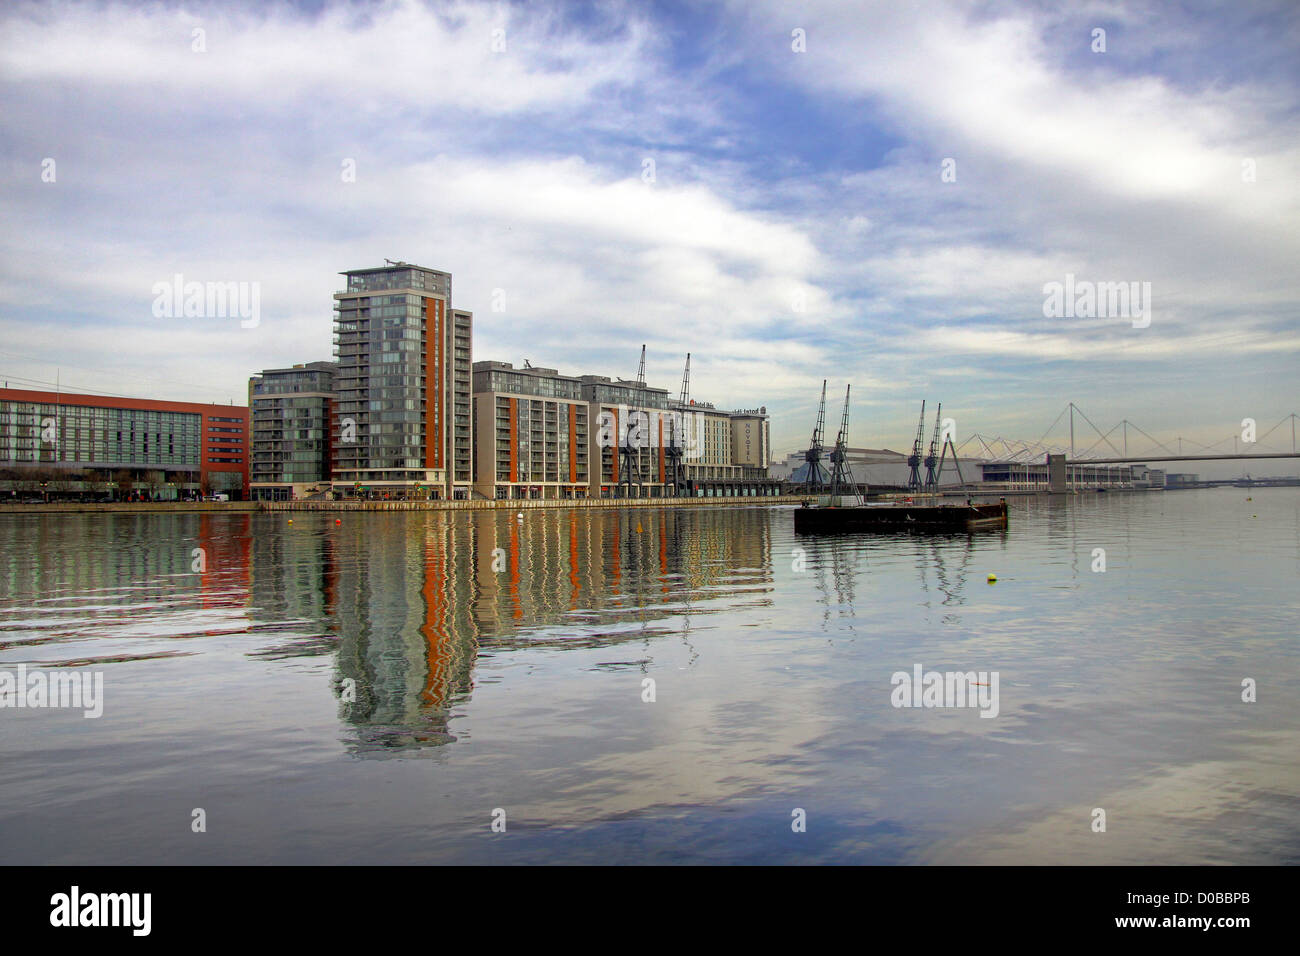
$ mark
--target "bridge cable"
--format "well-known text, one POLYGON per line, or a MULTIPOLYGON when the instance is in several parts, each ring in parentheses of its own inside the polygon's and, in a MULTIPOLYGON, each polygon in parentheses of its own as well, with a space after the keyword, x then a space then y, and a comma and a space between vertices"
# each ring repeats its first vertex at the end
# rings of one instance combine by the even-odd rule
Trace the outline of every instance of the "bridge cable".
MULTIPOLYGON (((1094 430, 1100 435, 1102 435, 1099 428, 1092 421, 1076 404, 1075 408, 1094 430)), ((1124 457, 1123 453, 1103 435, 1102 438, 1110 445, 1111 449, 1115 451, 1117 457, 1124 457)))

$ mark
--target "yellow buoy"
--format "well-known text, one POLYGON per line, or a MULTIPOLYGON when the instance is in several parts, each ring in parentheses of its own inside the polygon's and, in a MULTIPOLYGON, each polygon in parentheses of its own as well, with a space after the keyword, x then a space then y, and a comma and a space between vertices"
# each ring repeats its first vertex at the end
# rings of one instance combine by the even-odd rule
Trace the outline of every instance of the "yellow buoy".
POLYGON ((987 577, 988 584, 995 583, 997 580, 997 576, 993 573, 989 573, 987 577))

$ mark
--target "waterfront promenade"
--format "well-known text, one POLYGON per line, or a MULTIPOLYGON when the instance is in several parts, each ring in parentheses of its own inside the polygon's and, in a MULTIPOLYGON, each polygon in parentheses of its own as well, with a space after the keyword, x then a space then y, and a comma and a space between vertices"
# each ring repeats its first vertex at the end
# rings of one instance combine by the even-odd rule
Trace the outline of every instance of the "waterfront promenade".
POLYGON ((45 504, 0 504, 0 514, 71 513, 204 513, 406 511, 515 510, 574 508, 673 507, 799 504, 808 496, 786 495, 781 496, 616 498, 493 500, 375 501, 346 500, 336 501, 301 500, 270 502, 247 501, 237 502, 176 502, 96 503, 56 502, 45 504))

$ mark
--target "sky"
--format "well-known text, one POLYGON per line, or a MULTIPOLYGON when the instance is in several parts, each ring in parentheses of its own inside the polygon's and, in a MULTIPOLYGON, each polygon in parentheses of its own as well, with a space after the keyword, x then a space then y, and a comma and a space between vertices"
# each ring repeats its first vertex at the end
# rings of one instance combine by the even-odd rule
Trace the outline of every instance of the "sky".
MULTIPOLYGON (((331 357, 332 298, 343 271, 402 260, 453 273, 453 305, 475 312, 474 357, 631 378, 646 344, 648 381, 676 395, 689 351, 692 397, 724 407, 769 409, 776 455, 806 447, 824 378, 832 437, 851 383, 850 446, 908 448, 922 401, 941 402, 961 443, 974 434, 1068 446, 1068 401, 1105 433, 1125 418, 1160 441, 1225 449, 1253 418, 1260 450, 1289 451, 1292 413, 1300 410, 1300 7, 1292 3, 797 3, 402 3, 6 3, 0 17, 0 381, 142 397, 244 404, 251 373, 331 357), (239 282, 259 291, 259 319, 158 314, 156 283, 239 282), (1131 282, 1147 310, 1051 309, 1049 290, 1069 277, 1072 289, 1131 282)), ((1106 447, 1076 414, 1076 448, 1106 447)))

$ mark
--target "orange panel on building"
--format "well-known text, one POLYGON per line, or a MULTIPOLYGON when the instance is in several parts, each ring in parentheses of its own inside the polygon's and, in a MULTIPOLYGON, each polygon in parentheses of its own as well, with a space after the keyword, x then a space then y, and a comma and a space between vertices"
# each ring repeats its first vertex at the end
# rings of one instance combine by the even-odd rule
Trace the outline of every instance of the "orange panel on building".
POLYGON ((577 415, 577 405, 569 405, 569 478, 570 483, 577 483, 577 439, 576 435, 577 415))
POLYGON ((443 468, 446 427, 443 381, 445 303, 439 298, 426 297, 426 352, 425 356, 426 372, 426 418, 425 422, 426 442, 426 468, 443 468), (431 423, 436 420, 436 427, 431 423))
POLYGON ((510 469, 509 482, 517 481, 518 471, 518 442, 516 408, 516 398, 509 398, 509 451, 510 469))

